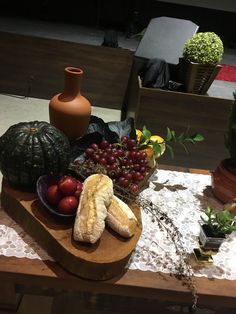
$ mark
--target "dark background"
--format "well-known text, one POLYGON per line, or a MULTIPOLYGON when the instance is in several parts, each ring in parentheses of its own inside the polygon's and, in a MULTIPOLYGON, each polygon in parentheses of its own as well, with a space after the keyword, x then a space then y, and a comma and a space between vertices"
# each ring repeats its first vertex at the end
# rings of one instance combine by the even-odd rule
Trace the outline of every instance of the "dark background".
POLYGON ((31 19, 36 19, 55 22, 72 23, 87 26, 102 28, 110 28, 125 32, 131 28, 133 32, 140 31, 147 26, 151 18, 161 16, 166 16, 190 20, 200 26, 199 31, 214 31, 221 37, 225 45, 230 47, 232 42, 236 42, 236 13, 212 9, 170 3, 166 2, 151 0, 115 0, 111 1, 103 0, 88 0, 84 1, 74 0, 38 0, 34 1, 30 0, 2 0, 0 6, 0 16, 9 17, 21 17, 31 19), (133 12, 138 12, 137 16, 133 12))

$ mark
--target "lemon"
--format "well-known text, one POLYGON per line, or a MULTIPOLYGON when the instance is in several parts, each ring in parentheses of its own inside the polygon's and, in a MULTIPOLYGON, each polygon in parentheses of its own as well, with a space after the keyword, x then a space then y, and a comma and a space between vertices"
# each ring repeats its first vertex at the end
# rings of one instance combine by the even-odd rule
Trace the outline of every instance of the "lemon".
POLYGON ((140 142, 140 141, 143 136, 143 134, 141 130, 137 129, 136 128, 136 133, 137 141, 140 142))
POLYGON ((159 157, 160 156, 164 153, 166 148, 165 141, 161 136, 157 135, 153 135, 150 137, 150 141, 153 142, 157 142, 159 145, 160 143, 161 153, 155 154, 155 157, 159 157))

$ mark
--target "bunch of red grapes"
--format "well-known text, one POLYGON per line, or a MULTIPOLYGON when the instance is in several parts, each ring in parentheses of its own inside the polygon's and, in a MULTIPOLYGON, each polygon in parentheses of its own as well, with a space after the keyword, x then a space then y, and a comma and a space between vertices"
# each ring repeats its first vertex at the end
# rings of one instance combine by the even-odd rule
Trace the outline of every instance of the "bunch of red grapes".
POLYGON ((87 158, 85 163, 92 168, 95 165, 100 165, 105 168, 108 176, 113 179, 113 181, 123 188, 128 188, 131 192, 136 193, 139 189, 140 182, 144 179, 149 169, 148 165, 147 154, 139 150, 135 139, 130 139, 124 135, 119 143, 110 144, 107 140, 102 140, 99 145, 94 143, 90 145, 90 147, 86 149, 85 153, 87 158))

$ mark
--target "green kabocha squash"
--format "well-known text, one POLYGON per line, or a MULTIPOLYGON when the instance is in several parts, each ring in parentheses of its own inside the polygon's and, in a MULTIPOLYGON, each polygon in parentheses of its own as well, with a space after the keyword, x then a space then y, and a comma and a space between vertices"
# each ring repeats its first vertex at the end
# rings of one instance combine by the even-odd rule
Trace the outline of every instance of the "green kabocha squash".
POLYGON ((21 122, 10 127, 0 138, 0 169, 4 177, 9 183, 22 188, 29 188, 34 189, 37 180, 41 175, 46 174, 58 175, 64 172, 67 168, 69 163, 70 145, 66 136, 59 130, 47 122, 31 121, 33 122, 21 122))

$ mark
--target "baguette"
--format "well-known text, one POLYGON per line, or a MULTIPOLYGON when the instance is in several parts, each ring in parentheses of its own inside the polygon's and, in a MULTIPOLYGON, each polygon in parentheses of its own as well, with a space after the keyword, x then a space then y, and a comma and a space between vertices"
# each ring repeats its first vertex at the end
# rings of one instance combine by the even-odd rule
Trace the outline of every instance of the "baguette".
POLYGON ((132 236, 135 232, 138 223, 137 219, 132 211, 127 204, 114 195, 113 195, 111 204, 108 208, 107 216, 106 221, 107 225, 110 227, 119 234, 124 237, 128 238, 132 236))
POLYGON ((95 174, 90 176, 84 181, 83 190, 81 194, 80 201, 76 215, 74 226, 73 234, 74 240, 79 241, 85 242, 94 243, 100 238, 104 230, 105 226, 105 221, 107 214, 107 209, 112 201, 113 193, 113 183, 111 179, 107 176, 102 174, 95 174))

